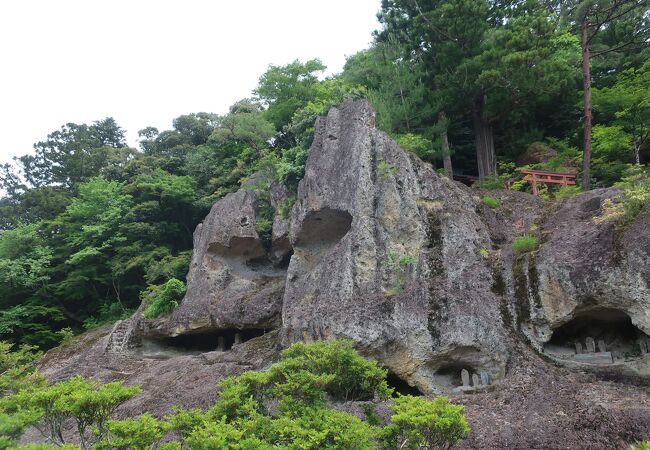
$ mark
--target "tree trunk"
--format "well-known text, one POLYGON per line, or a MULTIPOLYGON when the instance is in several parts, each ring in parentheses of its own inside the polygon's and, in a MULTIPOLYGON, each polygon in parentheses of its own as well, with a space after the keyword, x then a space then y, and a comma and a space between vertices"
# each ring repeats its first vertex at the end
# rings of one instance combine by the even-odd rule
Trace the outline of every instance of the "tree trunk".
POLYGON ((590 52, 588 38, 588 19, 586 14, 581 23, 582 68, 583 76, 584 104, 584 139, 583 162, 583 179, 582 184, 583 190, 590 190, 590 168, 592 140, 592 100, 591 89, 590 66, 590 52))
POLYGON ((493 132, 491 124, 483 116, 483 109, 484 101, 482 97, 476 104, 473 116, 473 120, 479 176, 480 181, 484 181, 486 177, 494 176, 497 174, 495 148, 494 147, 493 132))
POLYGON ((635 152, 635 159, 636 165, 640 165, 640 154, 641 144, 637 143, 634 144, 635 152))
POLYGON ((441 132, 442 152, 444 169, 450 179, 453 179, 453 170, 452 163, 450 155, 450 150, 448 138, 446 117, 444 112, 440 112, 440 120, 443 125, 443 129, 441 132))

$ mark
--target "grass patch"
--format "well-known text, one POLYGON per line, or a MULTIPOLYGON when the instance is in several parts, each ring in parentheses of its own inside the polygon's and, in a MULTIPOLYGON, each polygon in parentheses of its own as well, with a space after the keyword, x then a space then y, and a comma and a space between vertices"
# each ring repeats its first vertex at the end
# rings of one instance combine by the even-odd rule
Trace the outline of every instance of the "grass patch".
POLYGON ((497 199, 493 197, 489 196, 484 196, 482 199, 483 203, 487 206, 493 209, 498 208, 500 205, 500 201, 497 199))
POLYGON ((538 248, 538 240, 536 236, 530 235, 524 235, 516 238, 513 242, 513 250, 517 253, 525 253, 533 251, 538 248))
POLYGON ((572 198, 582 193, 582 189, 578 186, 573 185, 571 186, 566 186, 561 188, 555 192, 555 199, 567 199, 572 198))

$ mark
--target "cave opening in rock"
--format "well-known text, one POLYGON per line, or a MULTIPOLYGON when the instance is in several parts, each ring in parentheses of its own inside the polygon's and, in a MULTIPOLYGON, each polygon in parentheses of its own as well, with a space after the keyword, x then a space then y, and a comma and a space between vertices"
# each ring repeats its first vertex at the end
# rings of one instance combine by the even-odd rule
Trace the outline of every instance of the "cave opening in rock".
POLYGON ((446 364, 437 369, 434 376, 435 383, 440 386, 452 389, 463 385, 461 374, 463 369, 467 370, 471 378, 471 374, 476 373, 475 369, 469 365, 462 362, 454 362, 452 363, 446 364))
POLYGON ((410 385, 395 374, 389 371, 387 378, 387 383, 390 388, 394 389, 395 393, 398 393, 402 395, 407 395, 418 396, 422 395, 418 388, 410 385))
POLYGON ((598 353, 610 352, 613 359, 622 359, 640 355, 641 351, 639 344, 640 340, 646 340, 647 336, 633 324, 629 315, 620 310, 609 308, 598 308, 577 313, 573 319, 554 330, 551 338, 544 348, 545 352, 556 356, 575 357, 579 354, 598 353))
POLYGON ((352 217, 348 211, 326 208, 308 213, 303 222, 296 239, 296 246, 312 251, 317 251, 329 248, 333 246, 341 240, 351 229, 352 217))
POLYGON ((228 351, 235 345, 265 334, 266 330, 253 328, 255 329, 233 329, 213 330, 205 332, 189 333, 174 337, 153 338, 143 339, 142 348, 143 356, 154 358, 164 358, 182 355, 194 355, 214 351, 228 351))

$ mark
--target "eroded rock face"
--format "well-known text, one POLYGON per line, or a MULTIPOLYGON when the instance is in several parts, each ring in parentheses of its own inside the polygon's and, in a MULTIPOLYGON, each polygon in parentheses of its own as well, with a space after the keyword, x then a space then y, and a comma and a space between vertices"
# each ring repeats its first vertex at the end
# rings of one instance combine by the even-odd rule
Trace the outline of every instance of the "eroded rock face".
POLYGON ((650 333, 650 210, 646 209, 630 224, 621 229, 611 222, 602 222, 597 219, 603 215, 602 205, 604 201, 618 198, 620 192, 614 189, 599 189, 569 200, 545 220, 541 229, 542 244, 536 256, 529 256, 527 263, 535 265, 535 272, 528 272, 528 282, 532 280, 537 292, 536 304, 528 304, 530 316, 526 333, 538 348, 550 341, 557 341, 558 332, 564 336, 564 340, 585 343, 586 336, 603 340, 606 347, 619 348, 620 353, 634 353, 635 341, 650 333))
POLYGON ((486 371, 494 380, 503 377, 507 355, 506 339, 499 306, 500 300, 491 290, 492 274, 481 253, 481 248, 492 248, 488 230, 475 210, 477 201, 467 189, 437 175, 430 165, 403 151, 384 133, 374 128, 374 112, 366 102, 348 102, 317 122, 315 137, 292 216, 291 236, 294 252, 288 271, 283 306, 282 342, 285 346, 296 341, 338 337, 352 339, 365 353, 378 359, 399 377, 426 392, 433 392, 448 384, 447 373, 467 367, 475 372, 486 371))
MULTIPOLYGON (((170 336, 224 329, 274 329, 279 327, 281 306, 286 270, 283 259, 291 247, 268 249, 256 231, 258 194, 252 190, 242 189, 225 197, 214 205, 204 222, 198 226, 194 234, 194 249, 187 280, 187 295, 169 317, 146 324, 145 334, 170 336)), ((283 238, 281 233, 275 242, 283 238)))

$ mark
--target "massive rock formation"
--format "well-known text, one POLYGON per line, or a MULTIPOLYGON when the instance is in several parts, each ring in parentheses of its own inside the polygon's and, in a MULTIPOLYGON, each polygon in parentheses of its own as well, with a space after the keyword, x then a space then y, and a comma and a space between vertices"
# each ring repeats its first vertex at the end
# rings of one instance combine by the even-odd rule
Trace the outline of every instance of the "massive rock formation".
MULTIPOLYGON (((571 443, 592 448, 614 448, 650 424, 650 354, 643 352, 650 344, 650 209, 624 227, 596 219, 603 214, 603 203, 620 195, 615 189, 593 191, 557 204, 512 191, 491 191, 501 204, 493 209, 484 204, 479 190, 471 189, 438 175, 431 166, 399 148, 386 134, 374 128, 374 112, 366 101, 348 102, 317 121, 313 143, 290 217, 281 214, 288 193, 260 177, 216 203, 194 235, 194 252, 188 276, 188 291, 180 306, 167 317, 146 321, 140 312, 74 355, 50 354, 43 367, 51 378, 65 377, 76 371, 106 379, 117 378, 144 385, 145 393, 124 410, 148 409, 163 415, 173 403, 158 401, 170 390, 182 398, 184 393, 170 384, 193 385, 198 372, 201 384, 248 368, 262 369, 273 361, 279 348, 301 340, 348 338, 365 354, 389 368, 393 382, 409 384, 424 393, 474 392, 455 398, 466 405, 474 431, 467 445, 477 448, 565 448, 571 443), (539 237, 540 250, 519 254, 512 249, 513 239, 527 233, 539 237), (480 378, 481 387, 461 386, 463 370, 480 378), (177 371, 162 387, 155 382, 160 371, 177 371), (273 231, 260 236, 261 224, 273 221, 273 231), (594 342, 600 351, 584 354, 578 352, 594 342), (568 429, 555 413, 571 418, 568 429), (616 387, 602 379, 622 381, 616 387), (609 435, 602 440, 594 428, 609 435)), ((206 393, 202 390, 174 402, 187 406, 206 393)))
POLYGON ((489 231, 475 210, 478 202, 467 189, 437 175, 431 166, 399 148, 386 134, 374 128, 374 113, 366 102, 356 102, 330 111, 327 118, 317 121, 314 140, 292 216, 291 237, 295 251, 288 270, 283 306, 283 345, 302 340, 342 337, 354 340, 365 353, 378 359, 400 378, 428 393, 454 386, 463 367, 475 373, 485 370, 494 380, 503 377, 507 355, 506 337, 500 310, 500 299, 491 291, 492 275, 480 251, 491 248, 489 231))

